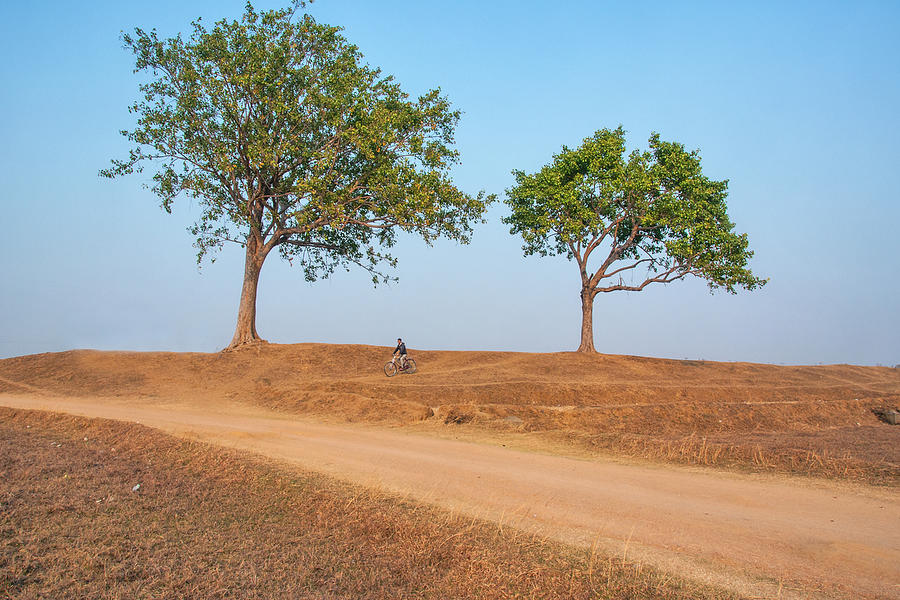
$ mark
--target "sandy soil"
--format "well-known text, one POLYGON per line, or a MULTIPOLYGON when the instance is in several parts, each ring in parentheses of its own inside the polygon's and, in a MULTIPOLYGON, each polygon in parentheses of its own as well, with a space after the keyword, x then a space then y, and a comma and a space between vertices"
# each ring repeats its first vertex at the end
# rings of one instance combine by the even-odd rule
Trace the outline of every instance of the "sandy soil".
POLYGON ((900 408, 900 368, 843 365, 795 366, 664 359, 599 354, 433 351, 412 350, 420 368, 414 376, 385 377, 380 367, 390 357, 391 347, 330 344, 266 344, 237 352, 207 353, 69 351, 0 359, 0 393, 42 393, 66 398, 139 398, 148 405, 163 404, 174 398, 216 407, 225 402, 237 402, 296 415, 315 416, 316 420, 396 425, 435 435, 488 433, 495 437, 514 436, 516 445, 539 441, 573 454, 609 455, 771 473, 800 474, 885 485, 900 485, 900 427, 890 427, 876 416, 886 408, 900 408))
POLYGON ((268 346, 231 353, 103 352, 82 350, 0 359, 0 393, 39 389, 62 397, 118 396, 168 399, 190 395, 192 401, 240 401, 286 412, 332 414, 352 420, 402 423, 425 419, 433 410, 442 421, 450 417, 501 421, 509 415, 520 419, 528 431, 558 429, 577 431, 661 435, 684 434, 723 435, 770 431, 816 431, 832 427, 878 425, 871 408, 900 403, 900 369, 846 365, 796 366, 671 360, 625 356, 566 353, 537 354, 506 352, 412 351, 420 366, 417 375, 385 378, 380 368, 390 357, 391 348, 354 345, 305 344, 268 346))
POLYGON ((811 597, 900 598, 900 496, 894 488, 878 489, 817 481, 731 474, 693 469, 639 465, 545 455, 360 425, 325 425, 237 402, 219 403, 214 411, 207 402, 176 398, 155 398, 152 404, 139 398, 61 398, 20 387, 21 392, 0 394, 0 405, 138 422, 171 433, 260 453, 357 483, 374 486, 454 510, 579 545, 592 546, 714 584, 726 586, 752 597, 811 597))

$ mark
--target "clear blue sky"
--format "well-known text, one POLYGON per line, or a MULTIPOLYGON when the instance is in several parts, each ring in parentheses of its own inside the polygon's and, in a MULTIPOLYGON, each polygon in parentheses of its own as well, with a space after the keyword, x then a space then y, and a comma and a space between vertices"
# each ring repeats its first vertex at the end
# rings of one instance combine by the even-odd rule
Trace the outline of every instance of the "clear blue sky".
MULTIPOLYGON (((900 2, 602 2, 319 0, 309 9, 318 20, 342 26, 370 63, 393 75, 413 95, 438 85, 464 113, 457 135, 463 163, 453 173, 460 188, 501 194, 512 184, 511 169, 536 170, 565 144, 572 146, 599 128, 623 124, 633 147, 644 147, 651 131, 701 150, 706 175, 730 181, 729 212, 756 252, 751 267, 772 282, 758 293, 711 294, 700 280, 599 297, 594 305, 596 345, 603 352, 667 357, 807 364, 839 362, 894 365, 900 362, 900 208, 896 181, 900 168, 900 2)), ((233 332, 242 275, 242 252, 232 247, 198 272, 187 227, 198 214, 187 198, 169 216, 143 187, 144 176, 105 181, 96 172, 128 149, 118 131, 133 125, 126 106, 138 96, 132 58, 121 47, 120 31, 155 27, 165 36, 188 31, 191 19, 239 18, 243 1, 162 1, 154 2, 5 2, 0 7, 0 224, 0 357, 73 348, 213 351, 227 344, 233 332)), ((498 203, 469 246, 404 240, 397 248, 399 284, 373 289, 363 272, 342 272, 312 285, 273 254, 262 272, 257 329, 269 341, 389 344, 402 335, 412 348, 560 351, 577 347, 580 323, 578 270, 563 258, 526 258, 500 221, 506 208, 498 203)))

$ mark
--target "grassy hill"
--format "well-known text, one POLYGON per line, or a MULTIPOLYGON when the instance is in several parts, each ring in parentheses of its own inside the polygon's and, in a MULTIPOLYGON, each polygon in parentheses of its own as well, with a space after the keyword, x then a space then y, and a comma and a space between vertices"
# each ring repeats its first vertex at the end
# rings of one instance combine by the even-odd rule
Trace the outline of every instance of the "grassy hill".
POLYGON ((325 418, 487 434, 538 438, 575 448, 674 461, 894 481, 900 474, 900 428, 879 421, 877 410, 900 405, 900 369, 843 365, 796 366, 655 359, 630 356, 496 352, 411 351, 419 366, 419 373, 386 378, 381 367, 390 357, 390 348, 358 345, 273 344, 231 353, 143 353, 76 350, 0 360, 0 393, 34 393, 71 396, 114 396, 141 402, 162 403, 186 396, 214 407, 221 402, 239 402, 287 412, 325 418))

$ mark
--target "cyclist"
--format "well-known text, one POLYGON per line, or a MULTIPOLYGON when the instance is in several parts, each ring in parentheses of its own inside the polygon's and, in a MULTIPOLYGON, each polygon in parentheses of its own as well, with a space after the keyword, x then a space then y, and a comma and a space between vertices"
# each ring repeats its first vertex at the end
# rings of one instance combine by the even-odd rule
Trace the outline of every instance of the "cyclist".
POLYGON ((405 344, 400 337, 397 340, 397 347, 395 348, 391 362, 396 364, 396 361, 399 357, 400 361, 400 369, 406 369, 408 365, 407 360, 407 350, 405 344))

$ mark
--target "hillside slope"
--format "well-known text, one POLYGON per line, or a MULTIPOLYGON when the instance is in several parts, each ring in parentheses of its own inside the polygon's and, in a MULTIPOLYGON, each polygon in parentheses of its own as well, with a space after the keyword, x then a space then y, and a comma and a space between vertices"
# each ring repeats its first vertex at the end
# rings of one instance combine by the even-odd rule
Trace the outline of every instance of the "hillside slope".
POLYGON ((187 393, 198 399, 243 401, 289 411, 333 408, 339 414, 347 410, 370 408, 370 417, 397 420, 425 417, 429 407, 474 406, 487 414, 527 416, 547 408, 557 413, 598 413, 597 424, 617 430, 665 430, 746 431, 807 425, 813 428, 847 423, 854 418, 874 422, 870 408, 900 400, 900 369, 852 366, 779 366, 762 364, 683 361, 623 356, 566 353, 540 354, 496 352, 410 351, 420 366, 417 374, 386 378, 381 369, 391 351, 383 347, 346 345, 269 345, 232 354, 103 352, 82 350, 0 359, 0 392, 35 388, 48 393, 81 396, 138 396, 148 398, 179 397, 187 393))
POLYGON ((187 396, 212 408, 224 402, 251 404, 291 413, 313 414, 341 420, 409 424, 425 421, 449 425, 470 424, 512 432, 548 433, 597 448, 691 462, 716 463, 740 445, 739 461, 767 464, 769 459, 753 457, 756 451, 767 452, 801 471, 831 457, 857 459, 899 470, 898 428, 880 422, 874 410, 900 404, 900 369, 843 365, 797 366, 672 360, 600 354, 424 351, 410 350, 419 364, 419 373, 386 378, 381 367, 390 357, 390 348, 358 345, 271 345, 230 353, 103 352, 83 350, 0 359, 0 393, 37 393, 61 396, 116 397, 161 405, 187 396), (807 468, 795 465, 805 451, 807 468))

